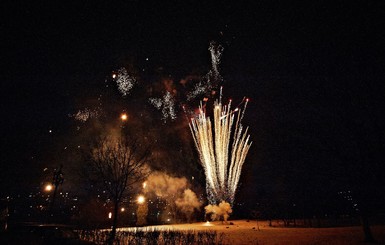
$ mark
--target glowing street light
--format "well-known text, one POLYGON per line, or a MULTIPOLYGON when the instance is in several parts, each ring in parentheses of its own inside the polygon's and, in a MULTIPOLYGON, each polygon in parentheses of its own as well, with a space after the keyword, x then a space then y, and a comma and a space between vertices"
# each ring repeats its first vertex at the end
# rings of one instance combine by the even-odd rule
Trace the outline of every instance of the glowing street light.
POLYGON ((143 204, 145 201, 145 197, 143 195, 139 195, 141 196, 138 196, 137 200, 138 204, 143 204))
POLYGON ((44 190, 48 192, 52 191, 53 187, 51 184, 47 184, 44 189, 44 190))
POLYGON ((120 117, 120 118, 122 121, 126 121, 128 119, 128 115, 126 113, 122 113, 120 117))

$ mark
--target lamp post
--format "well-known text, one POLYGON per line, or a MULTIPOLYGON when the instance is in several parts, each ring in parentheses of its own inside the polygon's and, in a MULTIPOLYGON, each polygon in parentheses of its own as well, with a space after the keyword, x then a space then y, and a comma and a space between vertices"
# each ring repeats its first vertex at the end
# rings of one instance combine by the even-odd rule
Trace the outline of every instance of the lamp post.
POLYGON ((147 219, 148 210, 148 206, 145 198, 143 195, 139 195, 137 199, 138 206, 137 209, 137 223, 136 221, 137 226, 142 226, 146 224, 147 222, 146 217, 147 219))
POLYGON ((53 209, 55 201, 58 188, 58 186, 63 184, 64 180, 64 176, 62 171, 63 165, 61 164, 59 168, 60 169, 55 169, 53 174, 52 185, 54 190, 50 207, 50 211, 52 217, 53 214, 53 209))

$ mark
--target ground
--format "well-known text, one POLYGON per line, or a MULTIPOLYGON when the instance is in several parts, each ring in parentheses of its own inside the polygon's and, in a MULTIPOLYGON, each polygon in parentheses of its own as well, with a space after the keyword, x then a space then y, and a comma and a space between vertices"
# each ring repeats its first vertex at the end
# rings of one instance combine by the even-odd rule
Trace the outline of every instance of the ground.
MULTIPOLYGON (((225 244, 240 244, 277 245, 298 245, 319 244, 338 245, 371 244, 363 242, 363 234, 361 226, 344 227, 322 228, 299 228, 269 227, 266 221, 257 221, 235 220, 233 221, 229 221, 228 224, 222 224, 222 222, 200 223, 154 226, 154 228, 158 229, 193 230, 216 230, 216 231, 224 234, 224 240, 225 244)), ((385 226, 373 226, 372 231, 375 238, 379 242, 375 244, 385 244, 385 226)), ((131 228, 122 228, 126 230, 131 228)))

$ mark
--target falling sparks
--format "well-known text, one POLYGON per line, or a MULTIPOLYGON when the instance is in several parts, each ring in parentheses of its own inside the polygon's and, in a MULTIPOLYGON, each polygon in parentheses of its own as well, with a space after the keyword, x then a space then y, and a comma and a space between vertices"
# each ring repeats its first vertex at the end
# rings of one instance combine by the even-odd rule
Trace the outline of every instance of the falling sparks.
POLYGON ((210 44, 209 49, 211 55, 212 65, 211 69, 207 75, 209 80, 210 78, 215 81, 221 81, 222 79, 222 78, 219 72, 219 65, 220 63, 223 50, 223 46, 219 45, 212 41, 210 44))
POLYGON ((194 141, 199 154, 201 163, 204 169, 206 177, 206 188, 208 197, 210 204, 215 205, 222 201, 228 202, 232 205, 234 201, 235 194, 241 173, 242 166, 252 142, 249 141, 248 128, 244 131, 241 123, 248 100, 246 100, 243 110, 238 109, 234 110, 230 110, 231 100, 228 105, 222 105, 221 100, 214 102, 214 112, 213 129, 210 117, 207 118, 201 104, 199 114, 197 118, 193 118, 189 124, 194 141), (233 128, 235 128, 233 134, 232 133, 233 128))
POLYGON ((195 98, 200 95, 205 94, 209 91, 211 90, 211 85, 209 83, 202 81, 198 82, 200 83, 195 84, 194 89, 190 92, 187 95, 187 100, 189 101, 195 98))
POLYGON ((213 89, 217 88, 217 86, 221 83, 223 79, 219 71, 219 67, 223 50, 223 46, 219 45, 212 41, 210 44, 209 49, 211 57, 211 69, 206 75, 204 79, 194 86, 194 88, 191 92, 187 94, 187 100, 189 101, 197 97, 197 96, 210 93, 213 89))
POLYGON ((130 76, 125 68, 120 68, 117 74, 113 74, 113 77, 116 81, 116 83, 118 87, 119 92, 124 96, 128 95, 136 83, 137 82, 135 78, 132 76, 130 76))
POLYGON ((161 110, 163 117, 162 115, 162 119, 165 123, 167 120, 167 119, 176 120, 175 101, 173 97, 170 92, 167 91, 165 95, 164 95, 162 99, 158 98, 150 98, 149 101, 153 106, 159 110, 161 110))

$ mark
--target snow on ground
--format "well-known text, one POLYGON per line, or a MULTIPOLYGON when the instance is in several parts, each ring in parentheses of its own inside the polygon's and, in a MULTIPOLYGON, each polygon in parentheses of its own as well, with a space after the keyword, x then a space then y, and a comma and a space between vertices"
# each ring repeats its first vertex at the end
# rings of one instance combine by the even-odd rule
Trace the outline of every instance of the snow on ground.
MULTIPOLYGON (((363 242, 363 234, 361 226, 344 227, 322 228, 301 228, 269 227, 266 221, 257 221, 236 220, 230 221, 226 224, 221 222, 200 223, 151 226, 140 228, 121 228, 118 230, 133 231, 142 229, 149 230, 155 229, 160 230, 213 230, 224 234, 224 240, 226 244, 240 244, 277 245, 293 245, 322 244, 339 245, 370 244, 363 242)), ((385 244, 385 226, 373 226, 372 230, 374 237, 378 240, 379 244, 385 244)))

